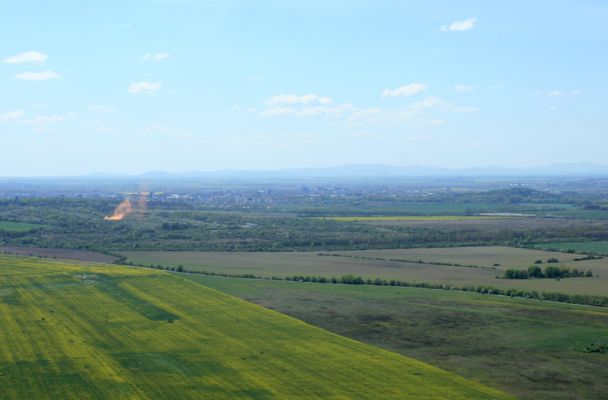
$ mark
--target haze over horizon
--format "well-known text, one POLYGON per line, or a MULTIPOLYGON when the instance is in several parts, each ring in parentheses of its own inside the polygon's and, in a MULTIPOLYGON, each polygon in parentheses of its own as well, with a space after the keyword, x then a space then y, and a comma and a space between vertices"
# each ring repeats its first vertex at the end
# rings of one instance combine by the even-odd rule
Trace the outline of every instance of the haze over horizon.
POLYGON ((602 105, 608 100, 607 55, 600 50, 608 45, 608 4, 599 0, 578 2, 553 1, 489 3, 480 1, 450 2, 378 2, 348 0, 299 2, 267 0, 254 4, 227 0, 136 0, 95 3, 47 3, 28 0, 19 2, 0 1, 0 34, 7 39, 0 46, 0 176, 84 175, 96 172, 134 174, 152 171, 275 170, 361 164, 384 164, 396 166, 430 166, 455 169, 497 166, 508 168, 532 168, 555 164, 586 163, 605 165, 608 131, 602 105))

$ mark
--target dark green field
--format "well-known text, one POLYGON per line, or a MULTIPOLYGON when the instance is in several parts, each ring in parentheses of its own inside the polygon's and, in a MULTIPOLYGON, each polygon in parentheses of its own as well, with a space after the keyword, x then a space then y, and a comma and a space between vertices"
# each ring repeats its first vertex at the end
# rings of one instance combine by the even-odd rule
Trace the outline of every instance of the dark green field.
POLYGON ((274 309, 337 333, 428 362, 475 380, 498 387, 523 399, 537 400, 572 399, 605 399, 608 392, 608 310, 582 306, 577 306, 441 290, 340 285, 206 277, 192 275, 188 278, 219 290, 274 309), (595 352, 603 347, 604 353, 595 352))

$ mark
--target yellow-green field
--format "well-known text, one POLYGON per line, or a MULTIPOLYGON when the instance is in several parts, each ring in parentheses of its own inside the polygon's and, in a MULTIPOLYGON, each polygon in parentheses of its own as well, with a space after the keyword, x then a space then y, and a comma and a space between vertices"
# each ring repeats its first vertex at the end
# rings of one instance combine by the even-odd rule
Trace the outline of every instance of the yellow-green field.
POLYGON ((498 391, 421 362, 333 334, 291 318, 221 293, 173 274, 147 270, 98 264, 71 263, 5 256, 0 256, 0 399, 11 399, 322 399, 505 399, 510 397, 498 391))

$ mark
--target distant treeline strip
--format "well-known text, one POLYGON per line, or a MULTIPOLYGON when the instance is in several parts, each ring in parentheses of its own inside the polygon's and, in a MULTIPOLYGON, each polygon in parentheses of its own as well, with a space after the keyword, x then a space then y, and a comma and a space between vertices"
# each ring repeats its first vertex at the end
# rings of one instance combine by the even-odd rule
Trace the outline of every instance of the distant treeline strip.
POLYGON ((318 276, 306 276, 298 275, 283 277, 274 276, 266 277, 250 274, 240 274, 194 270, 189 270, 180 265, 173 267, 158 265, 147 265, 128 262, 123 264, 181 273, 195 274, 231 278, 240 278, 264 280, 273 280, 299 282, 309 282, 327 284, 362 285, 405 287, 452 290, 481 293, 482 294, 497 295, 567 303, 601 307, 608 307, 608 296, 584 295, 567 294, 555 292, 542 292, 514 289, 503 289, 490 286, 472 285, 462 287, 446 284, 418 282, 408 282, 393 279, 389 280, 378 278, 374 279, 351 275, 329 278, 318 276))
POLYGON ((568 267, 561 267, 551 266, 547 267, 543 270, 538 266, 534 265, 524 269, 509 269, 504 272, 503 279, 525 279, 536 278, 541 279, 545 278, 550 279, 558 279, 574 277, 592 277, 594 276, 591 270, 583 271, 576 268, 572 269, 568 267))
POLYGON ((318 256, 323 256, 342 257, 367 260, 392 262, 411 263, 442 266, 460 267, 467 268, 495 269, 496 269, 496 265, 491 267, 468 264, 451 263, 447 262, 427 261, 420 259, 390 259, 379 257, 372 257, 352 255, 345 254, 331 253, 317 253, 318 256))

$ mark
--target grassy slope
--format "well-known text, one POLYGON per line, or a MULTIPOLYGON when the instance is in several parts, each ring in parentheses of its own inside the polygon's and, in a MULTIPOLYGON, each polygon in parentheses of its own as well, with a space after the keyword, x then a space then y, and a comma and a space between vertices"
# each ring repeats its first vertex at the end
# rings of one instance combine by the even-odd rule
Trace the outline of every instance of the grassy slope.
POLYGON ((395 279, 412 282, 429 282, 460 286, 485 285, 507 289, 512 288, 527 290, 581 294, 608 295, 608 259, 575 262, 570 260, 582 256, 574 254, 557 254, 553 252, 497 246, 477 247, 431 248, 386 250, 330 251, 322 253, 366 257, 366 259, 345 257, 319 256, 317 252, 142 252, 122 252, 130 261, 146 265, 182 266, 192 270, 282 277, 296 275, 308 275, 329 277, 350 274, 371 278, 395 279), (600 277, 588 278, 569 278, 558 281, 551 279, 512 280, 496 279, 508 268, 526 268, 537 259, 545 260, 557 256, 567 267, 585 270, 590 269, 600 277), (422 260, 426 262, 443 262, 482 266, 487 268, 471 268, 413 263, 402 260, 422 260), (491 270, 494 263, 501 265, 491 270))
POLYGON ((503 389, 523 398, 532 400, 603 399, 608 391, 608 354, 590 354, 583 350, 592 344, 608 345, 608 310, 585 307, 482 295, 469 293, 422 289, 337 285, 204 277, 194 275, 190 278, 222 291, 277 310, 334 332, 428 362, 467 377, 503 389))
POLYGON ((363 399, 502 399, 508 397, 500 392, 421 362, 342 337, 216 291, 176 275, 132 268, 48 261, 26 258, 0 256, 0 399, 43 398, 79 399, 96 398, 141 398, 286 399, 290 398, 363 399))

